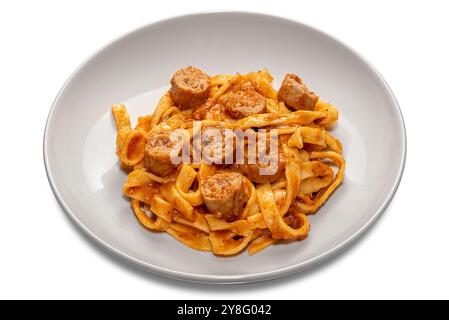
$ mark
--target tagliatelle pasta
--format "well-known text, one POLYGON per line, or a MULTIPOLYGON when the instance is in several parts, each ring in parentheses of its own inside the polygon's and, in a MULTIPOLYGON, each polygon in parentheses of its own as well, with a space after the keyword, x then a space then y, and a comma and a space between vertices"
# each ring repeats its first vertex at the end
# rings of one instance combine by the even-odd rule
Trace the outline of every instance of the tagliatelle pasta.
POLYGON ((152 114, 140 117, 135 127, 131 126, 130 118, 124 104, 111 107, 117 128, 116 149, 121 167, 129 172, 122 192, 131 199, 131 207, 142 226, 156 232, 165 232, 189 247, 223 256, 235 255, 246 249, 251 255, 279 242, 301 241, 308 237, 310 229, 309 215, 317 212, 343 180, 345 167, 342 144, 329 131, 338 120, 338 111, 336 107, 321 100, 296 75, 287 75, 278 92, 272 86, 273 78, 267 70, 236 75, 220 74, 209 77, 198 68, 189 67, 177 71, 171 80, 172 88, 163 95, 152 114))

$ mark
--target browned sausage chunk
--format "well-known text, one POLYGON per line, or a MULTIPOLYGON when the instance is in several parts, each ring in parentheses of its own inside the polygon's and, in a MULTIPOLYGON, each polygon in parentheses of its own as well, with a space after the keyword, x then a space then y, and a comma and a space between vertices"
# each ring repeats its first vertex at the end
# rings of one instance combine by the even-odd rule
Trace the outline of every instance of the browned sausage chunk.
POLYGON ((265 111, 266 103, 265 98, 258 93, 254 90, 238 90, 230 93, 225 102, 225 107, 228 113, 233 117, 239 119, 255 114, 262 113, 265 111))
POLYGON ((263 162, 259 162, 255 164, 250 164, 242 165, 243 169, 242 171, 246 174, 247 178, 256 183, 272 183, 280 180, 284 176, 285 170, 286 160, 281 148, 279 148, 278 154, 274 155, 268 154, 266 160, 265 158, 263 162), (266 171, 264 173, 260 170, 265 167, 266 171))
POLYGON ((197 150, 198 154, 202 154, 203 158, 209 163, 221 164, 225 164, 227 158, 229 159, 228 164, 232 163, 234 153, 235 145, 235 140, 233 135, 226 136, 225 127, 217 125, 213 126, 202 128, 202 135, 201 144, 199 145, 200 149, 197 150), (219 154, 215 154, 216 151, 219 154))
POLYGON ((205 102, 208 99, 210 90, 211 83, 208 75, 201 70, 194 67, 190 66, 176 71, 171 80, 171 87, 170 91, 175 104, 182 108, 190 108, 198 106, 205 102))
POLYGON ((207 178, 201 185, 201 191, 206 205, 209 211, 228 221, 234 221, 241 213, 248 199, 248 194, 245 188, 243 177, 240 173, 232 172, 227 172, 223 173, 218 173, 207 178))
POLYGON ((153 134, 149 137, 148 142, 145 148, 144 158, 145 164, 146 169, 151 172, 159 176, 167 176, 171 174, 176 170, 177 166, 171 161, 170 154, 175 148, 180 150, 179 146, 179 142, 172 138, 171 137, 169 132, 158 132, 153 134))
POLYGON ((310 91, 300 78, 296 75, 292 74, 287 74, 284 79, 278 93, 279 100, 284 101, 288 107, 298 110, 301 109, 309 110, 313 110, 319 98, 315 93, 310 91))

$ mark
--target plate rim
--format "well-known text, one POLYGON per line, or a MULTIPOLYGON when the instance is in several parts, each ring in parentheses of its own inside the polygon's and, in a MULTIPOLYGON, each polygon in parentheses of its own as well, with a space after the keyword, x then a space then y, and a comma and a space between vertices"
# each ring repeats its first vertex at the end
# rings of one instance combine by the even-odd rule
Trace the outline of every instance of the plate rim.
POLYGON ((153 274, 172 279, 186 282, 220 284, 234 284, 251 283, 272 280, 288 276, 306 270, 326 261, 347 249, 384 213, 394 197, 401 182, 405 166, 407 154, 407 136, 404 118, 398 102, 392 90, 380 72, 359 52, 336 37, 317 28, 296 20, 282 16, 254 11, 230 10, 211 10, 209 11, 198 11, 166 17, 144 25, 123 34, 106 43, 87 57, 71 74, 63 84, 52 104, 46 121, 43 138, 43 157, 46 174, 54 195, 65 213, 77 227, 108 252, 137 267, 153 274), (162 23, 182 18, 215 14, 236 15, 245 15, 256 16, 268 19, 275 19, 297 24, 316 33, 320 34, 333 40, 348 49, 367 65, 372 73, 378 77, 393 104, 400 121, 400 138, 403 142, 399 169, 395 177, 393 186, 379 208, 365 224, 354 233, 338 244, 323 253, 305 261, 282 268, 264 272, 241 275, 208 275, 177 271, 151 264, 143 261, 125 253, 104 241, 80 221, 64 200, 56 186, 49 159, 49 131, 55 110, 61 96, 72 80, 85 65, 94 57, 105 49, 123 39, 152 26, 162 23))

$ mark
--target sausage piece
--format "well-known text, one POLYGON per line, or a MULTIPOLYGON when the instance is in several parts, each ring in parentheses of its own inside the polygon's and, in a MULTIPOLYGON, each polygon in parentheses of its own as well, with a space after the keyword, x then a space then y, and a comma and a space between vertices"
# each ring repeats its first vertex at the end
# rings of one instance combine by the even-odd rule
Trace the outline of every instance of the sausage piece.
POLYGON ((313 110, 319 98, 315 93, 310 91, 301 78, 294 74, 287 74, 284 79, 278 93, 279 100, 284 101, 287 106, 296 110, 302 109, 309 110, 313 110))
POLYGON ((201 70, 194 67, 190 66, 176 71, 171 80, 171 86, 170 93, 175 104, 184 109, 195 107, 201 105, 207 100, 209 96, 211 83, 208 75, 201 70))
POLYGON ((248 164, 242 165, 242 171, 246 174, 247 178, 256 183, 272 183, 280 180, 284 176, 285 170, 286 160, 283 152, 280 147, 278 153, 273 155, 269 154, 265 157, 268 157, 263 162, 259 162, 255 164, 248 164), (271 167, 272 174, 268 171, 262 172, 261 170, 262 168, 269 169, 271 167), (270 174, 261 174, 263 173, 268 173, 270 174))
POLYGON ((145 148, 144 158, 145 168, 149 171, 159 176, 163 177, 167 176, 171 174, 176 170, 177 166, 171 160, 170 155, 172 151, 176 148, 180 150, 179 146, 179 142, 171 137, 170 132, 156 132, 149 137, 147 144, 145 148))
POLYGON ((235 148, 235 140, 232 134, 228 136, 226 134, 226 128, 222 126, 217 125, 213 126, 202 128, 202 137, 200 145, 201 149, 197 150, 198 154, 202 154, 207 163, 221 164, 225 164, 226 159, 233 159, 234 152, 235 148), (216 150, 220 154, 215 154, 216 150))
POLYGON ((226 172, 222 173, 218 173, 205 179, 201 185, 201 192, 205 203, 209 211, 214 214, 218 215, 218 217, 223 218, 227 221, 235 221, 241 213, 248 199, 248 194, 245 188, 243 177, 240 173, 232 172, 226 172))
POLYGON ((230 115, 235 118, 240 119, 254 114, 263 113, 266 107, 266 102, 265 98, 254 90, 248 89, 242 89, 230 93, 226 100, 224 104, 225 108, 230 115))

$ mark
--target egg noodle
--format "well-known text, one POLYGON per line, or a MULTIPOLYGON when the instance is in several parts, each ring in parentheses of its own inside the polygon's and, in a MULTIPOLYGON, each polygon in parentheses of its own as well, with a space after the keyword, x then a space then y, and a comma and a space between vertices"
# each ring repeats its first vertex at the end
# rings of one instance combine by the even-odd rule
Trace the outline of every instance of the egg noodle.
POLYGON ((129 173, 122 190, 131 200, 131 206, 139 222, 147 229, 158 232, 165 232, 191 248, 226 256, 237 254, 247 248, 250 256, 275 243, 303 240, 308 236, 310 230, 309 215, 314 214, 342 182, 345 168, 341 143, 327 131, 338 121, 338 111, 333 105, 319 100, 311 110, 290 110, 283 101, 278 100, 278 93, 271 85, 273 79, 267 69, 256 72, 235 75, 219 74, 210 77, 210 92, 206 102, 197 108, 182 109, 174 103, 170 91, 163 95, 152 115, 140 117, 136 125, 132 127, 125 105, 113 105, 112 110, 118 131, 116 140, 117 154, 122 168, 129 173), (251 130, 256 134, 260 129, 264 129, 279 138, 279 147, 285 157, 285 169, 276 180, 265 183, 255 183, 247 173, 238 170, 238 165, 219 165, 203 162, 180 163, 173 175, 164 176, 155 174, 146 169, 144 158, 148 139, 156 133, 185 129, 192 140, 194 121, 200 118, 202 127, 219 127, 232 129, 251 130), (208 211, 201 189, 207 178, 222 172, 243 172, 243 183, 248 199, 235 219, 230 220, 208 211), (219 104, 242 82, 250 82, 257 92, 266 99, 265 113, 254 114, 240 119, 232 118, 219 104))

